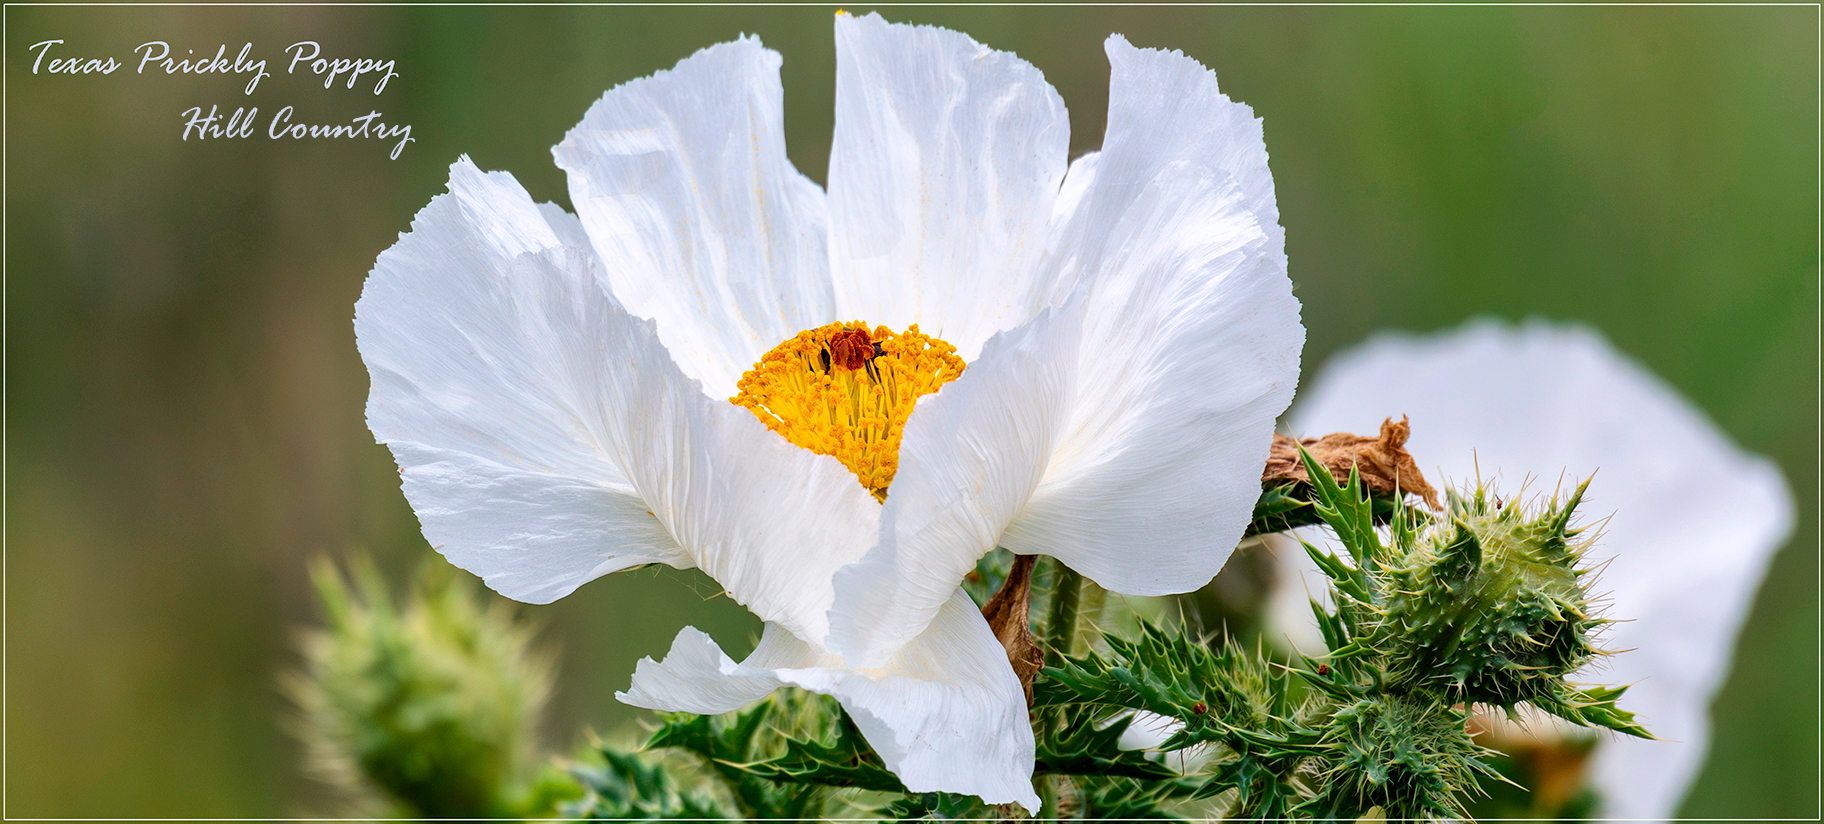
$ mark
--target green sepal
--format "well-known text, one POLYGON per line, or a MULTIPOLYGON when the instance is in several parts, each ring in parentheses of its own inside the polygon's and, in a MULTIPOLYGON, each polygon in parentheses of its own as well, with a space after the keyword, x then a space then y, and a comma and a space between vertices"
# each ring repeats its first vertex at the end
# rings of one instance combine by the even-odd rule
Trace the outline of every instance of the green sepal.
MULTIPOLYGON (((1311 485, 1304 482, 1290 482, 1263 489, 1254 507, 1250 522, 1244 533, 1243 538, 1283 532, 1303 527, 1321 525, 1325 523, 1314 505, 1311 485)), ((1370 490, 1370 505, 1375 523, 1388 523, 1402 508, 1395 496, 1370 490)))
POLYGON ((1315 511, 1325 524, 1330 527, 1353 557, 1358 567, 1368 571, 1376 569, 1388 553, 1376 534, 1373 499, 1357 470, 1352 467, 1347 484, 1339 486, 1330 473, 1300 444, 1299 451, 1310 481, 1315 511))
POLYGON ((1312 505, 1309 496, 1309 485, 1300 483, 1287 483, 1263 489, 1255 505, 1249 525, 1244 533, 1244 537, 1281 532, 1305 526, 1315 525, 1322 522, 1312 505))
POLYGON ((1338 591, 1361 603, 1372 603, 1371 585, 1366 572, 1359 567, 1352 567, 1333 554, 1319 549, 1308 542, 1300 541, 1301 545, 1306 553, 1324 574, 1329 577, 1338 591))
POLYGON ((1585 726, 1603 728, 1643 739, 1656 740, 1651 733, 1635 721, 1635 714, 1619 708, 1615 703, 1627 690, 1628 686, 1567 688, 1557 695, 1532 701, 1540 708, 1568 721, 1585 726))

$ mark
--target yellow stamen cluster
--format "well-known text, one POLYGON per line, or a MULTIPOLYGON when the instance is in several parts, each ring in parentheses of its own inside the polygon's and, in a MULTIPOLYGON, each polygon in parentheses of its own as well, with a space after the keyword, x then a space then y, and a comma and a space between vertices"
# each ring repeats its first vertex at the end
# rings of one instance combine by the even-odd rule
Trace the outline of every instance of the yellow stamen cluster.
POLYGON ((898 453, 904 426, 918 399, 959 376, 965 365, 950 343, 919 333, 916 323, 898 335, 882 325, 869 332, 864 322, 835 323, 802 332, 776 346, 737 382, 738 394, 729 401, 751 411, 764 425, 793 443, 817 454, 837 457, 877 499, 883 501, 898 468, 898 453))

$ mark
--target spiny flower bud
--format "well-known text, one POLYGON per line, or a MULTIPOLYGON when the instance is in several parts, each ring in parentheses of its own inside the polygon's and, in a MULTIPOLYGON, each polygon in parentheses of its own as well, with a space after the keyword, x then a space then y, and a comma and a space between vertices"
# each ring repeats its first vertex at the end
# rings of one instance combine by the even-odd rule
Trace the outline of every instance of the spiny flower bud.
POLYGON ((1363 697, 1336 709, 1327 720, 1326 755, 1317 781, 1320 791, 1296 809, 1318 821, 1354 821, 1366 811, 1379 809, 1386 819, 1438 820, 1441 813, 1463 817, 1462 796, 1477 787, 1477 778, 1492 773, 1479 759, 1493 753, 1474 743, 1465 729, 1465 711, 1433 701, 1383 694, 1363 697))
POLYGON ((321 775, 356 798, 382 790, 404 815, 435 817, 515 817, 544 810, 549 803, 526 795, 520 784, 529 765, 532 728, 550 687, 551 660, 531 648, 532 627, 514 618, 503 602, 485 603, 441 564, 426 569, 404 605, 395 604, 384 581, 368 562, 356 561, 352 586, 327 562, 318 563, 312 573, 327 614, 327 626, 307 633, 302 643, 306 669, 289 677, 287 687, 303 711, 299 730, 321 775))
POLYGON ((1521 701, 1576 724, 1602 727, 1643 738, 1651 735, 1615 704, 1626 687, 1573 687, 1564 679, 1604 652, 1593 647, 1592 633, 1607 622, 1593 616, 1588 590, 1590 570, 1580 564, 1590 544, 1570 524, 1588 481, 1561 502, 1555 498, 1537 507, 1504 504, 1479 485, 1468 493, 1450 491, 1445 512, 1435 516, 1401 506, 1392 514, 1389 545, 1374 528, 1373 505, 1357 472, 1342 486, 1309 451, 1300 450, 1311 481, 1314 508, 1348 551, 1353 564, 1306 544, 1307 553, 1334 582, 1335 611, 1313 606, 1331 652, 1325 659, 1330 675, 1311 672, 1305 677, 1321 690, 1343 698, 1362 689, 1458 704, 1487 704, 1511 711, 1521 701))
POLYGON ((1580 485, 1565 501, 1551 500, 1535 510, 1518 504, 1502 505, 1479 486, 1470 495, 1450 491, 1445 514, 1420 531, 1398 531, 1385 570, 1389 581, 1380 636, 1388 657, 1390 686, 1414 688, 1443 687, 1459 700, 1509 708, 1521 701, 1547 702, 1562 689, 1562 679, 1602 653, 1591 644, 1591 633, 1606 622, 1594 617, 1582 579, 1590 570, 1578 566, 1588 545, 1569 524, 1585 488, 1580 485))

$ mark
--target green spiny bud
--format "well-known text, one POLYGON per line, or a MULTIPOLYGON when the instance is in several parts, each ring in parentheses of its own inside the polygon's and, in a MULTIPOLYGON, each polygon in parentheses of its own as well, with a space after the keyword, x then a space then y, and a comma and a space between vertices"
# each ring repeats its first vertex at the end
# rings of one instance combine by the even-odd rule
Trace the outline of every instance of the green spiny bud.
POLYGON ((1548 702, 1563 689, 1562 678, 1584 666, 1599 651, 1591 644, 1591 633, 1605 622, 1593 616, 1579 565, 1587 543, 1578 542, 1569 522, 1583 492, 1582 485, 1563 502, 1552 500, 1536 510, 1516 504, 1492 503, 1480 487, 1471 496, 1450 492, 1444 517, 1398 542, 1386 570, 1390 585, 1377 647, 1388 653, 1390 683, 1397 688, 1444 688, 1459 700, 1508 707, 1523 701, 1548 702))
POLYGON ((302 641, 306 670, 288 679, 289 690, 304 712, 300 731, 321 775, 357 795, 378 789, 411 815, 434 817, 512 817, 542 811, 525 809, 518 784, 530 762, 530 732, 550 687, 550 662, 531 650, 532 629, 514 619, 503 602, 487 607, 444 566, 429 567, 402 608, 395 604, 379 574, 365 561, 355 564, 352 587, 327 561, 317 565, 312 573, 327 614, 327 627, 309 632, 302 641))
POLYGON ((1495 754, 1473 743, 1465 729, 1468 716, 1464 710, 1430 700, 1382 694, 1367 696, 1336 709, 1329 719, 1326 745, 1330 752, 1322 761, 1317 794, 1294 810, 1320 821, 1353 821, 1376 807, 1389 819, 1430 820, 1463 816, 1462 794, 1477 787, 1476 775, 1492 775, 1479 759, 1495 754))

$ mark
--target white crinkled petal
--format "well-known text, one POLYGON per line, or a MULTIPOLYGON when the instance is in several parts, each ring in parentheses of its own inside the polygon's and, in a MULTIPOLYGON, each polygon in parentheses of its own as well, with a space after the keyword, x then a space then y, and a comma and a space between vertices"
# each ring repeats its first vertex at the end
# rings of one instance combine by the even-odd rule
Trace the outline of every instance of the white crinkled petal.
POLYGON ((550 602, 601 574, 643 563, 660 562, 688 568, 690 560, 655 519, 602 439, 607 425, 596 389, 605 357, 588 343, 607 321, 590 301, 599 294, 587 248, 564 247, 559 234, 570 231, 560 212, 542 215, 509 174, 484 174, 465 158, 451 168, 450 194, 437 197, 415 218, 412 231, 379 257, 356 308, 357 345, 371 374, 368 425, 398 460, 405 490, 429 541, 458 566, 476 573, 504 595, 536 603, 550 602))
POLYGON ((657 337, 652 324, 627 314, 604 289, 592 251, 563 244, 580 232, 555 209, 540 210, 508 174, 483 175, 465 160, 452 171, 451 194, 433 200, 399 244, 382 255, 357 307, 357 340, 375 382, 369 405, 370 425, 400 461, 407 493, 434 546, 508 596, 546 602, 605 572, 648 561, 702 568, 755 614, 816 638, 826 634, 832 575, 874 543, 880 507, 840 464, 773 437, 749 412, 707 396, 681 372, 657 337))
MULTIPOLYGON (((709 715, 731 712, 763 698, 784 684, 768 668, 749 663, 763 656, 750 656, 749 661, 737 664, 708 635, 692 626, 680 631, 664 659, 656 662, 647 656, 638 662, 628 691, 615 693, 617 699, 632 706, 667 712, 686 712, 709 715)), ((789 632, 774 629, 778 625, 768 624, 762 644, 772 643, 777 636, 791 637, 789 632)))
MULTIPOLYGON (((1095 172, 1100 159, 1100 152, 1089 152, 1072 161, 1061 185, 1058 196, 1054 202, 1051 223, 1054 227, 1066 226, 1083 202, 1083 198, 1095 176, 1095 172)), ((1059 283, 1060 294, 1074 285, 1074 281, 1059 283)), ((1054 232, 1050 240, 1054 243, 1062 239, 1054 232)))
POLYGON ((1327 365, 1292 415, 1299 435, 1374 431, 1383 417, 1409 414, 1413 431, 1407 446, 1432 481, 1473 482, 1478 472, 1511 496, 1530 477, 1529 493, 1546 495, 1594 475, 1582 509, 1586 524, 1611 515, 1591 556, 1604 566, 1594 588, 1608 599, 1607 616, 1623 621, 1608 628, 1601 646, 1620 651, 1577 677, 1588 682, 1632 684, 1620 705, 1637 714, 1659 742, 1617 737, 1601 742, 1594 757, 1594 778, 1609 817, 1661 818, 1673 815, 1703 759, 1708 737, 1708 704, 1727 673, 1735 639, 1773 554, 1787 538, 1794 518, 1790 494, 1778 469, 1768 459, 1744 453, 1677 392, 1586 329, 1534 321, 1517 328, 1483 320, 1437 336, 1382 335, 1327 365))
POLYGON ((862 560, 837 574, 829 646, 859 666, 871 666, 921 633, 981 556, 993 549, 1007 524, 1019 513, 1045 469, 1068 394, 1081 320, 1081 302, 1047 310, 1019 328, 996 334, 956 380, 921 401, 907 422, 899 454, 899 467, 882 512, 879 542, 862 560))
POLYGON ((1291 293, 1260 125, 1247 108, 1218 93, 1215 75, 1182 54, 1132 48, 1117 36, 1107 42, 1112 68, 1107 138, 1093 161, 1075 165, 1049 263, 1088 295, 1070 413, 1043 480, 1001 543, 1015 552, 1051 554, 1111 590, 1148 596, 1193 590, 1210 580, 1221 567, 1250 519, 1275 419, 1293 397, 1303 339, 1298 303, 1291 293))
POLYGON ((602 390, 602 405, 615 411, 608 437, 632 485, 697 566, 718 582, 733 599, 766 621, 778 623, 799 636, 819 639, 828 634, 827 614, 833 603, 832 579, 838 569, 858 559, 874 542, 882 507, 834 457, 815 455, 768 431, 749 411, 708 395, 677 369, 650 322, 622 314, 623 322, 599 343, 603 351, 617 353, 602 390))
POLYGON ((750 37, 701 50, 669 71, 626 83, 606 93, 553 152, 559 166, 568 172, 572 200, 600 256, 615 297, 633 314, 658 321, 659 336, 687 375, 700 381, 713 398, 732 397, 737 379, 769 349, 799 331, 835 320, 828 265, 824 192, 793 168, 785 155, 779 56, 750 37))
POLYGON ((1039 803, 1030 783, 1036 750, 1020 682, 1007 661, 1006 654, 967 595, 958 588, 947 601, 927 630, 876 669, 857 670, 844 667, 840 658, 823 652, 770 623, 760 644, 747 659, 736 665, 704 634, 689 627, 680 633, 664 662, 640 661, 630 689, 616 696, 626 703, 651 709, 711 713, 731 711, 759 699, 778 686, 792 685, 837 698, 889 769, 913 792, 944 791, 978 796, 990 803, 1018 803, 1035 812, 1039 803))
POLYGON ((1063 103, 1038 70, 1013 54, 991 50, 960 33, 932 27, 888 24, 875 14, 859 18, 840 13, 836 18, 837 84, 829 179, 831 265, 839 314, 900 330, 913 323, 958 347, 960 356, 971 363, 990 335, 1023 323, 1054 299, 1053 283, 1034 279, 1032 262, 1040 251, 1068 155, 1068 118, 1063 103))

